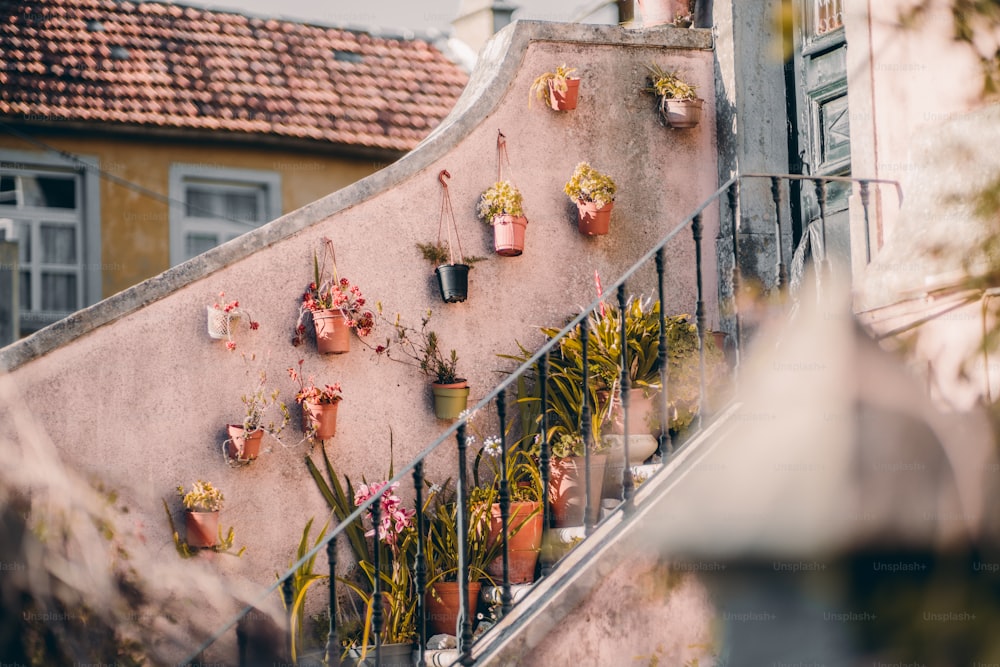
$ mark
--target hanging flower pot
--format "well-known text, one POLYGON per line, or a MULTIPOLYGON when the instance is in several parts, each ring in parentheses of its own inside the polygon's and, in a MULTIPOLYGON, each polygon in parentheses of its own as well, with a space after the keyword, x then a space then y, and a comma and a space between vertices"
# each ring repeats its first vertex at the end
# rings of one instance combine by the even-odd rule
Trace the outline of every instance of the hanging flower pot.
POLYGON ((264 433, 264 429, 257 429, 247 434, 242 424, 228 424, 227 429, 228 439, 226 443, 226 449, 228 458, 243 462, 254 460, 259 456, 264 433))
POLYGON ((239 313, 225 310, 213 305, 206 306, 207 312, 207 330, 210 337, 217 340, 230 338, 232 330, 240 318, 239 313))
POLYGON ((446 264, 438 266, 435 270, 442 299, 447 303, 463 302, 467 299, 468 291, 468 275, 470 266, 466 264, 446 264))
MULTIPOLYGON (((542 544, 543 520, 539 502, 531 501, 510 502, 508 525, 510 533, 508 537, 508 568, 509 580, 511 584, 529 583, 533 581, 536 565, 542 544)), ((490 543, 493 544, 500 540, 502 529, 501 505, 495 502, 491 509, 490 532, 490 543)), ((501 555, 487 567, 487 572, 499 585, 503 576, 503 559, 501 555)))
POLYGON ((460 379, 453 383, 432 383, 435 414, 438 419, 450 420, 455 419, 466 409, 470 388, 465 380, 460 379))
POLYGON ((316 336, 317 348, 320 353, 327 354, 341 354, 350 351, 350 335, 351 331, 350 322, 343 315, 340 310, 319 310, 312 313, 316 336))
MULTIPOLYGON (((460 604, 460 596, 459 583, 438 581, 431 585, 425 597, 428 623, 434 634, 456 635, 460 604)), ((481 586, 480 582, 468 582, 467 610, 468 618, 475 620, 475 613, 481 586)))
POLYGON ((337 417, 339 402, 331 403, 317 403, 306 401, 302 403, 303 409, 303 422, 308 432, 312 432, 317 439, 324 440, 334 437, 336 433, 337 417))
POLYGON ((582 234, 590 236, 609 234, 611 213, 615 202, 610 202, 599 208, 595 202, 578 202, 578 229, 582 234))
POLYGON ((219 511, 201 512, 185 510, 186 532, 186 542, 190 547, 207 548, 216 546, 218 539, 219 511))
POLYGON ((495 252, 502 256, 518 256, 523 253, 527 218, 522 215, 503 214, 493 218, 494 244, 495 252))
POLYGON ((665 122, 671 127, 677 129, 689 129, 697 126, 700 121, 704 99, 697 98, 695 99, 664 99, 661 108, 661 114, 665 122))
POLYGON ((585 235, 603 235, 608 233, 611 213, 617 191, 616 184, 611 177, 598 171, 584 161, 577 165, 571 178, 564 186, 564 193, 578 206, 578 230, 585 235))
POLYGON ((557 111, 564 111, 575 110, 577 106, 580 82, 580 78, 566 78, 563 83, 565 90, 560 90, 558 85, 553 78, 548 81, 549 93, 549 101, 551 108, 557 111))

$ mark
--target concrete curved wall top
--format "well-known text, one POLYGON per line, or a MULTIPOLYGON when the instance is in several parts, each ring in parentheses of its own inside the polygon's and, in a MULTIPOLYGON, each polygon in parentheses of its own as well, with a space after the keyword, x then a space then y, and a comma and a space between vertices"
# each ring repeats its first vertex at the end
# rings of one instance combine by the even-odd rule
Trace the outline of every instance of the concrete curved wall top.
MULTIPOLYGON (((341 274, 360 285, 368 299, 416 324, 429 308, 445 348, 456 348, 474 400, 488 392, 507 363, 495 355, 516 352, 516 340, 531 347, 542 341, 537 326, 558 324, 594 298, 594 271, 609 284, 717 188, 712 39, 707 31, 662 28, 638 32, 612 27, 517 22, 500 33, 489 46, 455 112, 418 149, 384 170, 105 301, 0 352, 0 362, 69 465, 118 489, 145 532, 148 545, 172 559, 173 548, 159 498, 172 499, 176 485, 207 478, 227 493, 223 524, 236 527, 237 543, 250 547, 246 557, 215 562, 218 569, 264 584, 288 564, 307 518, 327 513, 302 462, 306 445, 287 450, 276 443, 249 468, 228 469, 220 453, 224 425, 241 417, 240 397, 251 385, 239 357, 205 334, 205 307, 222 289, 261 321, 260 331, 238 333, 238 349, 264 357, 270 381, 289 402, 295 391, 284 370, 301 359, 319 382, 340 381, 345 390, 336 436, 325 446, 339 472, 379 480, 388 469, 390 430, 397 464, 409 462, 445 425, 433 418, 426 380, 412 369, 380 358, 354 340, 352 353, 329 358, 318 356, 311 341, 296 349, 289 344, 302 290, 310 279, 313 252, 324 235, 335 241, 341 274), (496 176, 495 140, 499 128, 506 136, 515 179, 524 194, 529 221, 525 254, 514 259, 493 256, 491 230, 474 217, 475 202, 496 176), (437 237, 441 168, 451 171, 450 192, 465 253, 490 256, 471 271, 469 301, 450 305, 441 303, 431 271, 413 245, 437 237), (575 208, 561 191, 576 164, 584 159, 616 178, 620 190, 609 236, 588 239, 576 231, 575 208), (648 63, 682 71, 706 96, 703 123, 693 130, 669 130, 657 123, 653 98, 642 92, 648 63), (528 88, 537 75, 563 63, 576 67, 583 79, 579 108, 559 114, 538 105, 527 109, 528 88)), ((687 233, 667 247, 669 312, 694 312, 693 243, 687 233)), ((706 247, 706 300, 711 324, 716 324, 714 251, 706 247)), ((428 462, 428 475, 438 480, 450 475, 451 455, 441 454, 428 462)), ((704 237, 710 245, 718 230, 718 211, 708 210, 704 237)), ((651 289, 652 270, 642 272, 632 290, 651 289)), ((294 407, 289 439, 297 438, 298 414, 294 407)))

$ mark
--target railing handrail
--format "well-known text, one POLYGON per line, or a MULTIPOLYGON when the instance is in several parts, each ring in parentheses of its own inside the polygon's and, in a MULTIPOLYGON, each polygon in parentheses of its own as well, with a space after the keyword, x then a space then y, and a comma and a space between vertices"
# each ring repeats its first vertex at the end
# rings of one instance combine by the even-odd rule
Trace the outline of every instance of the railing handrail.
MULTIPOLYGON (((467 416, 458 419, 422 450, 387 482, 383 488, 358 506, 330 532, 294 563, 255 599, 216 631, 180 664, 189 665, 225 633, 272 594, 303 565, 345 532, 353 522, 360 519, 396 483, 401 481, 441 445, 464 428, 471 414, 489 405, 519 377, 535 368, 540 360, 551 351, 604 301, 607 296, 599 295, 585 308, 539 348, 530 358, 513 370, 473 407, 467 411, 467 416)), ((634 263, 605 290, 608 295, 621 286, 681 232, 688 228, 708 207, 718 200, 736 184, 746 178, 757 178, 849 182, 869 182, 890 183, 895 185, 901 203, 902 191, 898 182, 893 180, 829 176, 807 176, 791 174, 737 173, 731 177, 634 263)))

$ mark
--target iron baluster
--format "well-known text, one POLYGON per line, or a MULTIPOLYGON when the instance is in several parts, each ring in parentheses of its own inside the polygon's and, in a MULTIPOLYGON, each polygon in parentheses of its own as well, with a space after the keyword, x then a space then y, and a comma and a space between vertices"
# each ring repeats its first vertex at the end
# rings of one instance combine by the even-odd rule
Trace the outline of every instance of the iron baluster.
POLYGON ((700 375, 699 407, 698 412, 698 429, 702 428, 704 424, 704 417, 708 409, 708 405, 706 393, 705 327, 705 311, 703 297, 702 259, 702 224, 701 213, 697 213, 694 217, 692 223, 692 233, 695 245, 696 279, 696 291, 697 295, 696 308, 696 323, 698 334, 700 375))
POLYGON ((817 178, 812 180, 816 193, 818 203, 820 220, 821 242, 823 255, 822 260, 828 275, 831 269, 829 249, 827 245, 826 221, 827 190, 825 181, 817 178))
POLYGON ((665 295, 665 253, 662 245, 656 252, 655 260, 657 275, 657 284, 659 303, 659 323, 658 358, 661 390, 657 406, 661 425, 659 437, 658 452, 661 462, 665 459, 666 455, 673 453, 673 444, 669 426, 670 421, 668 412, 669 408, 668 371, 668 348, 665 310, 666 306, 665 295))
POLYGON ((780 179, 777 177, 771 177, 771 192, 775 210, 775 226, 776 244, 778 265, 777 268, 777 291, 780 292, 784 288, 788 281, 787 271, 784 258, 784 248, 782 236, 781 213, 781 200, 780 179))
POLYGON ((860 200, 863 208, 864 226, 865 249, 866 255, 866 264, 871 264, 871 258, 870 224, 869 217, 869 182, 862 179, 859 183, 859 190, 860 200))
POLYGON ((427 639, 426 616, 426 603, 425 599, 427 578, 427 569, 425 549, 425 525, 423 493, 424 482, 423 473, 423 460, 419 459, 414 465, 413 476, 415 491, 415 502, 417 513, 417 551, 415 561, 415 570, 416 598, 417 608, 416 612, 417 632, 419 642, 417 667, 426 667, 426 643, 427 639))
MULTIPOLYGON (((331 653, 339 645, 337 641, 337 618, 336 571, 337 560, 336 553, 336 546, 337 540, 335 534, 326 545, 326 551, 328 562, 330 577, 330 598, 328 608, 329 617, 328 628, 328 639, 324 649, 326 663, 332 663, 334 659, 331 653)), ((340 656, 335 656, 338 661, 340 656)))
POLYGON ((589 312, 581 323, 582 365, 582 399, 581 422, 582 436, 584 443, 584 460, 585 478, 583 508, 585 535, 589 535, 593 529, 595 521, 590 510, 591 476, 591 448, 593 443, 592 426, 592 417, 589 390, 589 361, 588 357, 589 339, 589 312))
POLYGON ((372 544, 374 579, 372 598, 372 619, 375 643, 375 653, 376 665, 381 665, 381 635, 384 623, 384 613, 382 601, 382 588, 381 575, 382 571, 381 558, 381 549, 379 529, 381 520, 381 506, 382 496, 378 496, 372 504, 370 508, 374 533, 372 544))
MULTIPOLYGON (((540 388, 540 395, 541 407, 539 435, 543 514, 543 533, 546 539, 549 531, 553 526, 553 518, 551 509, 549 484, 550 476, 550 448, 547 436, 547 428, 548 424, 547 415, 547 394, 548 352, 544 352, 538 363, 538 380, 540 388)), ((548 575, 552 569, 552 562, 543 555, 541 573, 543 577, 548 575)))
POLYGON ((617 297, 620 319, 620 389, 622 398, 623 422, 623 455, 624 461, 622 482, 626 513, 630 513, 635 509, 633 500, 634 492, 634 483, 630 463, 629 444, 630 408, 630 396, 631 384, 630 380, 626 323, 627 318, 626 305, 626 289, 624 281, 617 289, 617 297))
POLYGON ((512 607, 512 597, 509 570, 509 547, 510 505, 511 499, 508 478, 507 445, 506 436, 506 407, 505 403, 506 389, 500 389, 496 398, 498 418, 500 426, 500 438, 501 452, 500 469, 501 473, 499 497, 501 513, 502 545, 502 561, 503 575, 501 601, 502 614, 506 615, 512 607))
POLYGON ((292 650, 294 630, 292 622, 294 593, 293 588, 293 584, 291 576, 287 576, 282 582, 282 593, 285 605, 288 625, 289 630, 287 644, 288 655, 292 655, 292 650))
POLYGON ((463 420, 459 425, 457 430, 458 458, 458 489, 457 526, 459 550, 459 619, 461 627, 458 646, 461 665, 473 665, 472 652, 472 621, 468 610, 469 584, 468 539, 469 505, 467 483, 467 452, 466 431, 467 423, 463 420))

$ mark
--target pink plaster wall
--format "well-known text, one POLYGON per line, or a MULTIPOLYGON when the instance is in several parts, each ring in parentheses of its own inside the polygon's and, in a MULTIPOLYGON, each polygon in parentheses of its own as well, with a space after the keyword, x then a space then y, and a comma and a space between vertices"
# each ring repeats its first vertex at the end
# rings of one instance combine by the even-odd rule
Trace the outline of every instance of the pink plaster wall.
MULTIPOLYGON (((220 454, 224 424, 241 418, 240 395, 249 389, 239 356, 205 334, 205 308, 220 290, 235 298, 261 322, 260 331, 237 333, 238 350, 269 357, 268 376, 290 404, 294 390, 284 371, 302 357, 319 382, 341 382, 346 396, 340 407, 337 436, 325 446, 339 472, 372 480, 384 477, 389 461, 389 431, 394 435, 396 465, 406 464, 448 424, 434 420, 427 381, 413 369, 378 358, 355 339, 350 354, 322 359, 311 341, 296 349, 289 344, 300 295, 310 278, 312 254, 322 236, 334 239, 341 274, 360 285, 369 299, 415 323, 428 308, 445 347, 457 349, 475 401, 488 392, 507 363, 495 355, 516 352, 515 340, 532 347, 541 342, 536 326, 555 324, 594 298, 593 275, 597 269, 607 285, 716 189, 716 149, 713 99, 706 100, 703 124, 691 131, 666 130, 656 122, 652 98, 641 92, 648 62, 682 70, 703 91, 713 90, 712 51, 617 44, 605 37, 612 32, 596 32, 593 41, 533 41, 525 52, 506 55, 522 62, 503 99, 472 131, 455 142, 442 158, 405 178, 398 186, 365 199, 281 241, 70 342, 12 371, 17 385, 73 469, 102 478, 116 488, 164 559, 176 558, 159 499, 176 504, 175 487, 201 478, 214 482, 228 497, 221 521, 235 527, 237 544, 249 547, 242 559, 215 559, 220 571, 264 585, 289 564, 306 519, 327 512, 302 461, 306 445, 286 450, 276 443, 250 467, 229 469, 220 454), (477 196, 494 181, 496 130, 505 132, 516 181, 524 193, 529 222, 525 255, 510 260, 492 255, 490 229, 473 216, 477 196), (466 253, 490 256, 471 271, 470 299, 463 304, 443 305, 429 269, 413 245, 437 237, 440 168, 451 170, 451 195, 466 253), (562 193, 563 184, 581 159, 616 178, 620 190, 609 237, 584 239, 576 230, 573 207, 562 193), (575 65, 583 79, 578 110, 561 114, 526 103, 532 79, 564 62, 575 65)), ((669 312, 694 312, 693 245, 687 232, 668 249, 669 312)), ((706 299, 709 313, 715 313, 714 239, 718 228, 717 210, 708 210, 705 219, 706 299)), ((449 474, 450 454, 430 461, 428 475, 440 479, 449 474)), ((293 422, 285 435, 297 440, 298 408, 292 404, 293 422)), ((270 224, 280 229, 285 220, 311 214, 308 207, 270 224)), ((646 289, 652 291, 651 270, 641 274, 646 289)))

